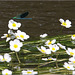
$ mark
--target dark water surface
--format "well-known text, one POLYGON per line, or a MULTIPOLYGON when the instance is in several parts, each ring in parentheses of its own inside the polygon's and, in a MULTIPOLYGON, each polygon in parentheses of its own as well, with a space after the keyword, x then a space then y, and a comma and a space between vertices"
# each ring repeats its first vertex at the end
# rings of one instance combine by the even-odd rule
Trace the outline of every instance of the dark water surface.
MULTIPOLYGON (((20 29, 30 35, 31 37, 37 39, 35 38, 39 37, 40 34, 46 33, 50 36, 54 36, 59 35, 59 33, 61 29, 60 23, 59 20, 61 18, 66 19, 64 20, 69 19, 72 23, 72 27, 69 29, 64 28, 62 34, 74 34, 75 32, 75 1, 0 1, 0 37, 5 33, 7 33, 8 29, 8 22, 11 18, 12 17, 16 16, 17 15, 26 11, 29 11, 30 14, 26 17, 32 18, 32 20, 16 20, 14 21, 21 22, 22 24, 22 25, 20 29)), ((2 40, 1 38, 0 40, 2 40)))

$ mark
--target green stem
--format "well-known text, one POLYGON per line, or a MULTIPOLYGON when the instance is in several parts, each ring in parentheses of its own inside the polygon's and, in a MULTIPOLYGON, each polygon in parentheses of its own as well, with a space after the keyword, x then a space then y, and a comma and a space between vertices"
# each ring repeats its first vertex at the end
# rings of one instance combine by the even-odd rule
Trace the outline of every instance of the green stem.
POLYGON ((6 68, 7 66, 7 64, 4 60, 4 64, 6 68))
POLYGON ((68 75, 69 75, 69 69, 68 71, 68 75))
POLYGON ((67 69, 66 71, 66 75, 67 75, 67 69))
POLYGON ((0 70, 5 70, 1 68, 0 68, 0 70))
POLYGON ((62 33, 63 27, 62 27, 60 31, 60 33, 62 33))
MULTIPOLYGON (((59 35, 63 34, 62 33, 63 27, 62 27, 59 33, 59 35)), ((59 43, 60 41, 60 36, 57 36, 59 37, 59 43)))
MULTIPOLYGON (((12 59, 10 63, 12 64, 10 65, 12 68, 13 71, 13 62, 12 59)), ((13 57, 13 54, 11 54, 11 57, 13 57)))
POLYGON ((67 75, 67 70, 65 70, 66 72, 65 71, 66 75, 67 75))
POLYGON ((21 62, 18 56, 17 52, 16 51, 16 56, 20 65, 21 62))
POLYGON ((39 64, 41 57, 40 55, 38 62, 38 75, 39 75, 39 70, 40 64, 39 64))
POLYGON ((58 64, 57 61, 58 55, 56 53, 56 68, 58 68, 58 64))

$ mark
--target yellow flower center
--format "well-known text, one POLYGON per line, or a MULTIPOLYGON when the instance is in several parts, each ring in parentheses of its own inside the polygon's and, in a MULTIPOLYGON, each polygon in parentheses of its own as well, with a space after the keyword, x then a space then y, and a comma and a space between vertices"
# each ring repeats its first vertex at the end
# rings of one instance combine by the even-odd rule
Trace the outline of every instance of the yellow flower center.
POLYGON ((16 27, 16 24, 14 23, 11 25, 14 27, 16 27))
POLYGON ((8 37, 8 34, 5 36, 8 37))
POLYGON ((16 36, 17 39, 19 36, 16 36))
POLYGON ((24 35, 20 35, 21 38, 24 38, 24 35))
POLYGON ((75 63, 75 61, 72 62, 75 63))
POLYGON ((75 34, 72 36, 75 37, 75 34))
POLYGON ((69 54, 73 56, 75 54, 73 52, 69 52, 71 53, 69 54))
POLYGON ((52 42, 51 41, 47 44, 50 45, 52 42))
POLYGON ((4 59, 3 57, 2 61, 6 60, 4 59))
POLYGON ((10 37, 10 34, 7 34, 6 37, 10 37))
POLYGON ((45 53, 45 50, 41 49, 41 52, 45 53))
POLYGON ((8 75, 8 73, 4 74, 7 75, 8 75))
POLYGON ((32 72, 28 71, 27 74, 32 74, 32 72))
POLYGON ((51 58, 47 60, 52 60, 52 58, 51 58))
POLYGON ((66 22, 63 22, 62 25, 65 26, 67 25, 66 22))
POLYGON ((52 48, 53 52, 55 49, 56 48, 52 48))
POLYGON ((68 69, 71 69, 69 68, 71 67, 67 66, 68 69))
POLYGON ((4 60, 7 61, 7 59, 4 60))
POLYGON ((14 44, 14 48, 17 48, 19 46, 16 44, 14 44))

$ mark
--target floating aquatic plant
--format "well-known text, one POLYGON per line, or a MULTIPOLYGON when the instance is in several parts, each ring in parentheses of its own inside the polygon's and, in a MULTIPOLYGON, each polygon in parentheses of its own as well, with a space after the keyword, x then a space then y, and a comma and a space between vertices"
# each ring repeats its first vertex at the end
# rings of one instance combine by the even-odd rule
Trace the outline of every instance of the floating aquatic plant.
MULTIPOLYGON (((11 75, 16 73, 13 71, 17 71, 20 73, 18 74, 27 75, 34 75, 38 74, 39 75, 39 74, 50 73, 55 73, 55 71, 60 72, 61 68, 63 71, 64 67, 68 70, 75 70, 75 49, 71 48, 69 44, 74 45, 71 43, 71 39, 75 40, 75 35, 69 36, 71 37, 67 36, 63 36, 61 37, 59 36, 51 38, 45 38, 49 35, 45 33, 46 34, 41 34, 40 36, 40 40, 36 41, 24 41, 27 40, 29 37, 30 39, 30 36, 24 32, 20 30, 17 30, 21 27, 21 23, 17 22, 13 20, 9 20, 8 27, 9 29, 7 34, 5 34, 0 38, 6 38, 6 41, 8 44, 4 46, 9 47, 7 50, 8 52, 10 49, 10 52, 2 53, 2 55, 0 55, 0 63, 4 62, 5 66, 6 67, 2 67, 0 68, 2 71, 2 75, 8 75, 10 74, 11 75), (65 53, 67 58, 68 57, 70 62, 67 63, 68 59, 65 58, 65 53), (43 68, 46 70, 42 73, 41 72, 41 66, 43 71, 43 68), (30 64, 31 66, 33 69, 30 68, 30 64), (72 58, 69 58, 69 54, 70 56, 72 58), (62 59, 62 57, 63 55, 64 59, 62 59), (20 68, 22 67, 27 67, 25 68, 20 68), (16 64, 17 61, 18 59, 18 63, 16 64), (14 56, 16 55, 16 57, 12 57, 14 56), (66 40, 64 42, 63 41, 63 40, 66 40), (65 42, 67 42, 67 43, 63 43, 65 42), (59 67, 62 66, 62 68, 59 67), (35 66, 34 68, 32 67, 35 66), (60 63, 61 61, 61 65, 60 63), (46 67, 47 65, 47 69, 46 67), (16 59, 17 57, 17 60, 16 59)), ((70 28, 71 26, 71 21, 68 20, 64 21, 63 19, 59 19, 59 20, 61 23, 61 25, 67 28, 70 28)))

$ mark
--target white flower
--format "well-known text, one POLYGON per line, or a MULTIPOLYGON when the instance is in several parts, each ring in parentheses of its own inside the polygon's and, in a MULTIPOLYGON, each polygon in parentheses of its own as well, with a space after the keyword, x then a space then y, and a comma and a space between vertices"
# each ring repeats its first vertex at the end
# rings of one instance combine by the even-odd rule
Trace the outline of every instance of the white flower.
POLYGON ((11 60, 11 56, 7 53, 5 53, 3 58, 2 54, 1 56, 0 54, 0 62, 5 62, 3 61, 10 62, 11 60))
POLYGON ((52 60, 56 61, 56 58, 49 57, 47 58, 43 58, 41 59, 47 61, 48 60, 52 60))
POLYGON ((75 64, 75 63, 74 63, 70 61, 69 63, 68 61, 69 64, 74 66, 75 64))
POLYGON ((10 48, 12 51, 19 52, 20 51, 20 47, 24 46, 23 45, 22 42, 21 42, 17 39, 16 39, 13 41, 8 42, 10 43, 10 48))
POLYGON ((8 26, 10 29, 17 30, 21 25, 21 23, 18 23, 13 20, 9 20, 9 22, 8 26))
POLYGON ((71 37, 72 40, 75 40, 75 35, 74 33, 71 37))
POLYGON ((51 40, 53 41, 47 40, 49 41, 45 42, 46 46, 48 46, 55 43, 56 41, 56 39, 51 40))
POLYGON ((59 43, 56 44, 61 48, 66 50, 66 47, 59 43))
POLYGON ((40 35, 41 38, 45 38, 47 36, 46 32, 45 34, 40 35))
POLYGON ((59 19, 59 20, 61 23, 61 25, 67 28, 70 28, 71 26, 71 21, 68 20, 64 21, 63 19, 59 19))
POLYGON ((73 56, 75 56, 75 49, 68 48, 68 50, 66 50, 67 54, 73 56))
POLYGON ((72 75, 75 75, 75 71, 72 71, 72 75))
POLYGON ((23 69, 22 74, 23 75, 32 75, 39 74, 35 71, 31 70, 24 71, 23 69))
POLYGON ((4 54, 4 59, 6 62, 10 62, 11 60, 11 56, 7 53, 4 54))
POLYGON ((17 39, 19 39, 23 41, 25 40, 23 39, 27 40, 29 38, 29 34, 28 36, 25 32, 21 32, 20 30, 17 30, 17 33, 15 33, 17 39))
POLYGON ((14 39, 15 37, 15 35, 12 30, 8 30, 8 34, 3 34, 5 35, 0 38, 7 38, 6 41, 7 43, 10 39, 14 39))
POLYGON ((74 68, 75 66, 75 65, 74 61, 70 61, 69 63, 68 61, 69 65, 73 65, 74 68))
POLYGON ((59 48, 57 45, 57 44, 52 44, 54 45, 50 45, 49 47, 52 52, 55 52, 60 49, 59 48))
POLYGON ((0 62, 4 62, 4 59, 2 55, 0 55, 0 62))
POLYGON ((12 71, 11 71, 7 69, 6 69, 2 71, 2 75, 12 75, 12 71))
POLYGON ((56 61, 56 58, 48 57, 48 60, 52 60, 56 61))
POLYGON ((73 65, 71 65, 65 62, 63 66, 67 69, 70 70, 74 70, 74 69, 73 65))
POLYGON ((8 37, 8 34, 3 34, 5 35, 0 38, 4 38, 8 37))
POLYGON ((75 44, 75 40, 71 41, 73 43, 71 44, 75 44))
POLYGON ((75 64, 75 57, 71 57, 70 59, 69 57, 69 61, 70 61, 75 64))
POLYGON ((42 58, 42 60, 47 61, 49 59, 47 58, 42 58))
POLYGON ((37 47, 38 50, 43 53, 47 54, 51 54, 51 50, 49 49, 44 48, 46 47, 41 46, 41 48, 37 47))

